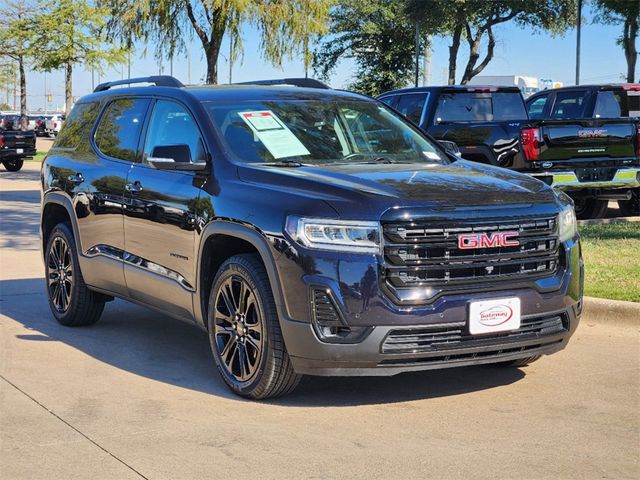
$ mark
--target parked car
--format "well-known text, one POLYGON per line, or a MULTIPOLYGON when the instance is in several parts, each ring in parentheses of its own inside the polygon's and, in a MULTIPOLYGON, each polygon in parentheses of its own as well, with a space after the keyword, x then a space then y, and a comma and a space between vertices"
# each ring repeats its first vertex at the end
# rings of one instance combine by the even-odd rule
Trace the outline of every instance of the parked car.
MULTIPOLYGON (((568 87, 540 92, 530 98, 526 101, 529 118, 533 120, 554 120, 565 121, 571 119, 594 119, 590 122, 580 123, 581 129, 578 134, 584 136, 589 134, 593 137, 588 140, 594 144, 588 147, 598 149, 595 153, 607 153, 606 158, 597 159, 597 165, 590 162, 588 174, 604 185, 598 185, 601 194, 585 196, 577 199, 578 203, 593 211, 595 216, 600 216, 606 211, 608 199, 617 199, 621 211, 627 215, 640 215, 640 189, 639 185, 640 165, 640 123, 634 121, 635 129, 627 124, 615 126, 613 131, 606 127, 611 123, 599 119, 635 118, 640 117, 640 84, 604 84, 568 87), (629 145, 635 137, 635 162, 629 145), (620 156, 620 146, 627 144, 626 153, 620 156), (612 155, 608 154, 614 149, 618 150, 612 155), (610 190, 611 185, 616 190, 610 190), (620 179, 624 174, 625 180, 620 179)), ((573 170, 568 174, 575 173, 577 177, 584 172, 573 170)), ((576 163, 574 167, 586 167, 576 163)), ((578 183, 572 178, 573 183, 578 183)))
POLYGON ((20 170, 22 168, 25 158, 32 157, 36 154, 36 139, 35 132, 31 131, 21 131, 0 129, 0 161, 7 170, 13 172, 20 170))
MULTIPOLYGON (((529 174, 560 190, 565 190, 574 200, 578 218, 598 218, 604 215, 609 200, 629 200, 632 189, 640 187, 640 142, 639 123, 637 119, 581 119, 577 123, 573 118, 575 110, 568 99, 557 102, 560 117, 549 120, 529 119, 521 94, 516 87, 447 86, 443 87, 425 87, 387 92, 379 97, 437 139, 449 140, 458 144, 462 156, 466 159, 486 164, 500 166, 529 174)), ((537 96, 531 96, 529 102, 534 101, 537 96)))
POLYGON ((46 132, 49 136, 54 137, 59 133, 61 129, 65 119, 65 114, 54 114, 46 120, 45 124, 45 128, 46 132))
POLYGON ((582 308, 583 264, 572 203, 567 196, 524 174, 467 161, 445 152, 438 143, 381 102, 354 93, 334 91, 311 79, 289 79, 220 87, 185 87, 173 77, 160 76, 107 83, 77 102, 43 164, 41 226, 47 296, 53 316, 64 326, 92 325, 100 318, 105 302, 120 296, 199 326, 207 332, 216 365, 225 383, 237 394, 258 400, 291 392, 303 375, 391 375, 411 371, 490 363, 519 367, 564 348, 579 322, 582 308), (112 89, 110 87, 152 82, 155 86, 112 89))

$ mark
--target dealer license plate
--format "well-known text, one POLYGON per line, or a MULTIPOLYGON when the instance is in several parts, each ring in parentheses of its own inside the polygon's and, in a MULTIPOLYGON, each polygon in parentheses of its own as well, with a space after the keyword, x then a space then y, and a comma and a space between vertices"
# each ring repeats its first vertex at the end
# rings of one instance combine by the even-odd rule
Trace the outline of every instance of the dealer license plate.
POLYGON ((469 311, 469 330, 470 334, 474 335, 508 331, 518 329, 521 323, 521 318, 520 299, 516 297, 512 298, 498 299, 470 302, 469 311))

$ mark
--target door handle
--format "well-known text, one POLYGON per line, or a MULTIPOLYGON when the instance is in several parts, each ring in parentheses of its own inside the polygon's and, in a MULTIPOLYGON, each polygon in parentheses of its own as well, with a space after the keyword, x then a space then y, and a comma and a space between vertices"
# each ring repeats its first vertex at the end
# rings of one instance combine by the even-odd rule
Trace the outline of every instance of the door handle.
POLYGON ((68 181, 76 185, 78 185, 84 182, 84 178, 82 174, 80 173, 75 173, 77 174, 68 176, 68 181))
POLYGON ((139 181, 137 181, 133 183, 126 184, 125 189, 130 192, 133 193, 137 193, 142 191, 143 190, 142 186, 139 181))

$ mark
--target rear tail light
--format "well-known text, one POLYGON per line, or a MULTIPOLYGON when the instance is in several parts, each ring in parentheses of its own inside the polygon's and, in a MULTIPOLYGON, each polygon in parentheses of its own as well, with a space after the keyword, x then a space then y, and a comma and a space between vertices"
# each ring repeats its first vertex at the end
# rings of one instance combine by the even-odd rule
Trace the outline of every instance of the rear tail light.
POLYGON ((4 146, 4 138, 1 134, 0 136, 0 148, 3 148, 4 146))
POLYGON ((622 86, 623 90, 628 91, 640 91, 640 84, 623 84, 622 86))
POLYGON ((57 122, 55 122, 54 121, 53 126, 54 129, 57 128, 57 122))
POLYGON ((539 160, 540 152, 541 138, 540 129, 536 128, 526 128, 521 130, 521 143, 523 152, 527 161, 535 161, 539 160))

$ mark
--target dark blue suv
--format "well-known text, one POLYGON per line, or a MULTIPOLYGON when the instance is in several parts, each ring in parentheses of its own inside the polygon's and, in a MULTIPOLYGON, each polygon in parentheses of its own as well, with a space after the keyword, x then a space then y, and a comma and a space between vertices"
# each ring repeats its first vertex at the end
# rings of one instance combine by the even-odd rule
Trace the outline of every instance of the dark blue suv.
POLYGON ((237 394, 258 399, 292 392, 302 375, 390 375, 409 371, 488 363, 521 366, 564 347, 577 325, 581 311, 583 265, 571 200, 533 178, 496 167, 469 162, 448 153, 433 140, 382 103, 357 94, 331 90, 312 80, 287 80, 246 85, 185 87, 170 76, 128 80, 156 85, 112 89, 123 82, 105 83, 75 105, 42 167, 42 240, 49 301, 54 317, 65 326, 95 324, 107 302, 118 296, 195 324, 208 332, 215 361, 224 381, 237 394))

